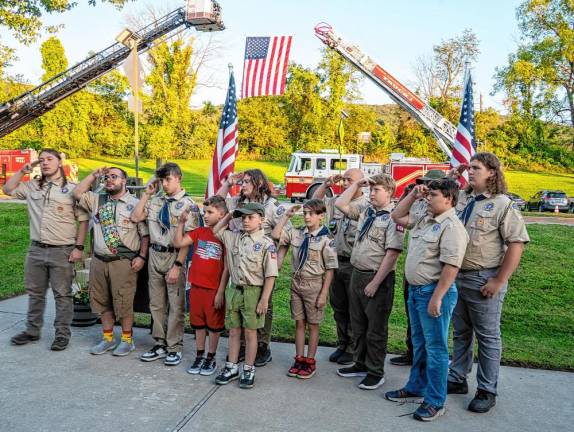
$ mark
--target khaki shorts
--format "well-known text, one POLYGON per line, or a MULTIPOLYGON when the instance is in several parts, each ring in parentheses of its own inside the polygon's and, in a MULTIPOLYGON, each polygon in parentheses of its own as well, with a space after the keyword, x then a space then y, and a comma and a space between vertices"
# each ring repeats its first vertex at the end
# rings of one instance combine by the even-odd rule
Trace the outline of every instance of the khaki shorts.
POLYGON ((319 308, 315 305, 322 288, 323 282, 322 278, 315 278, 305 279, 296 277, 292 279, 291 290, 291 317, 295 320, 304 320, 311 324, 318 324, 322 322, 324 318, 324 307, 319 308))
POLYGON ((89 288, 90 304, 93 312, 100 314, 104 312, 113 311, 117 320, 133 314, 134 297, 136 292, 138 274, 131 271, 131 263, 129 259, 123 259, 110 262, 104 262, 95 257, 91 260, 89 278, 89 288))
POLYGON ((265 314, 260 315, 255 312, 260 299, 262 291, 262 286, 244 286, 240 288, 231 285, 227 287, 225 294, 226 309, 225 320, 225 325, 227 329, 235 328, 256 329, 264 327, 265 319, 265 314))

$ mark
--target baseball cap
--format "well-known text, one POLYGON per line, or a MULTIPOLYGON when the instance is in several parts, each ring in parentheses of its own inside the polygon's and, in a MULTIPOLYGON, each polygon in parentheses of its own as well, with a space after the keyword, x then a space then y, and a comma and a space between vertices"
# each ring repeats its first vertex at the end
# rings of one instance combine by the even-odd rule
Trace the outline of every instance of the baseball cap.
POLYGON ((252 202, 246 203, 234 210, 233 215, 234 218, 240 217, 243 215, 253 214, 257 213, 263 217, 265 216, 265 209, 263 205, 259 203, 252 202))
POLYGON ((446 173, 441 170, 435 169, 433 169, 428 171, 425 175, 415 180, 417 184, 421 184, 425 182, 430 182, 430 181, 443 179, 447 177, 446 173))

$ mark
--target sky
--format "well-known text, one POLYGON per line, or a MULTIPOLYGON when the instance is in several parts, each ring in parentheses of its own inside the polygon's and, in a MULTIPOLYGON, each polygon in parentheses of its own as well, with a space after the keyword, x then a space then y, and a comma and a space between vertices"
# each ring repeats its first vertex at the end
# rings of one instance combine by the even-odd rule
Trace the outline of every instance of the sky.
MULTIPOLYGON (((215 43, 221 45, 221 50, 199 74, 198 81, 207 85, 200 86, 192 98, 192 106, 201 106, 205 100, 221 105, 225 99, 229 62, 235 67, 236 85, 240 85, 246 36, 294 35, 290 60, 311 68, 317 67, 323 45, 314 35, 314 26, 320 22, 330 23, 338 35, 358 46, 364 52, 403 83, 412 86, 415 80, 413 70, 417 57, 431 55, 433 45, 461 34, 467 28, 472 29, 479 37, 481 54, 472 66, 476 102, 483 94, 484 106, 503 111, 502 94, 491 96, 495 67, 505 65, 509 54, 516 49, 519 38, 515 12, 520 0, 372 0, 342 1, 338 0, 220 0, 226 31, 207 35, 193 30, 185 33, 204 44, 210 36, 215 43)), ((87 0, 78 0, 79 5, 70 12, 44 16, 44 25, 64 25, 57 35, 63 43, 70 66, 85 58, 90 51, 99 51, 115 42, 114 37, 135 18, 142 23, 148 23, 147 12, 149 7, 164 14, 185 4, 184 0, 136 0, 119 11, 110 5, 99 4, 95 7, 89 6, 87 0)), ((2 34, 2 42, 17 48, 18 59, 8 71, 13 74, 21 74, 30 84, 39 84, 42 73, 39 46, 42 40, 28 47, 20 46, 9 36, 2 34)), ((380 88, 365 79, 361 87, 363 103, 383 104, 391 101, 380 88)))

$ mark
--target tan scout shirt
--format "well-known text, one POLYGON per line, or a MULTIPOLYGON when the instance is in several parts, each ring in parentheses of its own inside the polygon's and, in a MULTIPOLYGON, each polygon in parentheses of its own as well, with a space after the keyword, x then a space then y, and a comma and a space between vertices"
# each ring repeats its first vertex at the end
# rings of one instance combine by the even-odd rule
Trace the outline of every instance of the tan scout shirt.
MULTIPOLYGON (((265 219, 263 223, 263 228, 265 235, 270 236, 272 230, 278 223, 282 216, 287 209, 282 205, 273 197, 267 197, 263 203, 265 210, 265 219)), ((232 213, 240 204, 251 202, 248 198, 239 203, 240 196, 230 198, 226 199, 226 204, 230 213, 232 213)), ((231 220, 229 225, 232 231, 238 231, 242 229, 242 225, 241 218, 236 218, 231 220)), ((284 227, 292 227, 290 220, 284 227)))
POLYGON ((410 285, 425 285, 439 281, 444 263, 460 268, 464 257, 469 239, 467 232, 458 217, 454 208, 453 208, 438 216, 427 215, 417 219, 409 217, 410 241, 405 266, 405 275, 410 285), (413 226, 410 221, 415 221, 413 226))
MULTIPOLYGON (((307 258, 303 266, 297 275, 303 278, 310 278, 323 277, 327 269, 334 269, 338 268, 337 252, 335 248, 335 242, 330 236, 326 235, 315 237, 323 227, 312 232, 309 241, 309 246, 307 258)), ((302 228, 292 228, 283 230, 279 244, 282 246, 292 245, 292 267, 294 274, 299 266, 299 252, 308 230, 307 226, 302 228)))
MULTIPOLYGON (((504 257, 508 244, 515 242, 526 243, 530 241, 522 215, 517 205, 504 194, 492 195, 485 193, 486 199, 475 202, 473 210, 465 227, 470 239, 462 266, 462 270, 478 270, 499 267, 504 257)), ((459 194, 459 201, 456 208, 460 216, 471 195, 462 190, 459 194)))
POLYGON ((30 224, 30 240, 53 245, 75 245, 77 232, 76 221, 89 221, 89 215, 84 211, 77 208, 73 194, 76 184, 68 182, 65 186, 47 181, 43 185, 42 189, 40 189, 38 180, 34 179, 26 183, 20 183, 10 196, 27 201, 30 224))
MULTIPOLYGON (((145 222, 133 223, 130 218, 132 212, 139 200, 133 195, 127 192, 117 200, 115 214, 116 224, 122 244, 132 251, 136 252, 140 251, 141 237, 149 235, 149 231, 145 222)), ((90 191, 83 193, 78 204, 80 208, 91 214, 94 225, 94 252, 100 255, 108 256, 113 255, 105 243, 98 215, 100 195, 90 191)))
POLYGON ((413 203, 409 211, 409 221, 412 217, 416 221, 427 215, 428 207, 428 202, 423 198, 419 198, 413 203))
MULTIPOLYGON (((358 222, 348 217, 335 206, 335 200, 339 197, 333 197, 325 200, 327 210, 327 214, 329 222, 329 226, 333 232, 338 255, 346 257, 350 257, 357 233, 357 226, 358 222)), ((361 196, 352 200, 349 205, 355 206, 360 213, 370 205, 367 198, 361 194, 361 196)))
POLYGON ((263 230, 250 234, 243 231, 237 231, 225 230, 217 232, 216 237, 224 243, 230 275, 231 282, 236 285, 244 285, 263 286, 266 277, 276 277, 278 274, 276 250, 273 240, 265 235, 263 230))
POLYGON ((170 224, 170 228, 167 234, 162 234, 159 218, 160 213, 165 201, 170 197, 164 196, 154 197, 146 203, 145 209, 147 216, 147 222, 151 243, 166 246, 172 246, 177 226, 179 216, 186 210, 192 210, 185 225, 184 231, 188 232, 200 226, 200 214, 199 209, 191 197, 187 196, 184 189, 172 197, 176 200, 169 203, 170 224))
MULTIPOLYGON (((360 229, 367 215, 368 207, 359 213, 356 209, 349 213, 348 217, 358 221, 357 232, 357 238, 354 244, 350 261, 353 266, 359 270, 366 271, 377 271, 386 253, 387 249, 394 249, 402 252, 404 240, 404 229, 393 222, 389 214, 385 214, 380 216, 375 219, 369 231, 361 241, 358 240, 360 229)), ((384 210, 391 211, 394 207, 390 203, 384 210)))

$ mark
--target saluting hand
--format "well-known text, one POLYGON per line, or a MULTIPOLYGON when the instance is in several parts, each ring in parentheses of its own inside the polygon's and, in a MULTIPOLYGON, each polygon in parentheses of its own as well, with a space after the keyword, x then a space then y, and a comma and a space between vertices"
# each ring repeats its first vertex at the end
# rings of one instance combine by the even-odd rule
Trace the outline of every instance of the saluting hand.
POLYGON ((355 184, 360 188, 369 186, 372 182, 373 181, 368 178, 363 178, 354 183, 355 184))
POLYGON ((426 197, 428 193, 428 188, 426 185, 420 184, 421 185, 416 185, 411 192, 415 198, 416 199, 418 199, 426 197))
POLYGON ((240 173, 231 173, 228 175, 226 180, 229 186, 232 187, 236 185, 239 181, 243 179, 244 173, 242 172, 238 172, 240 173))
POLYGON ((39 160, 36 160, 30 163, 26 163, 20 170, 23 174, 28 174, 32 173, 34 167, 38 165, 40 163, 39 160))
POLYGON ((96 169, 92 172, 92 175, 96 178, 102 176, 103 176, 108 172, 109 168, 107 166, 103 166, 96 169))
POLYGON ((296 213, 296 212, 300 210, 302 206, 300 205, 293 205, 286 211, 285 216, 287 216, 289 218, 293 217, 296 213))
POLYGON ((333 185, 338 183, 343 179, 342 175, 339 174, 328 177, 324 184, 329 187, 333 186, 333 185))
POLYGON ((154 177, 152 177, 148 182, 145 189, 145 193, 147 196, 151 196, 155 194, 158 190, 158 180, 154 177))

